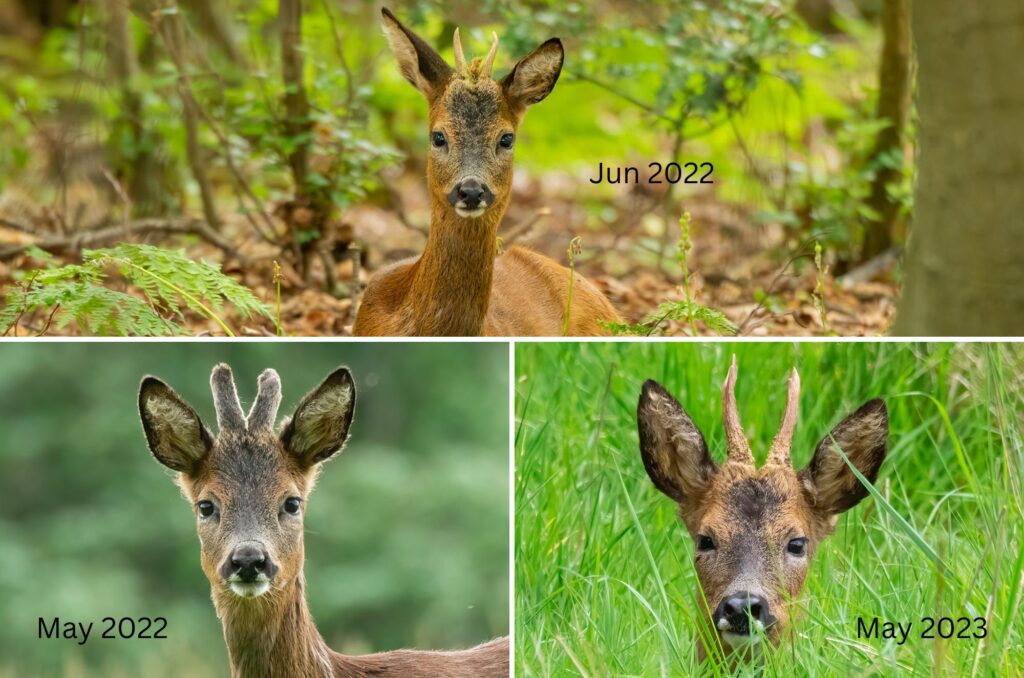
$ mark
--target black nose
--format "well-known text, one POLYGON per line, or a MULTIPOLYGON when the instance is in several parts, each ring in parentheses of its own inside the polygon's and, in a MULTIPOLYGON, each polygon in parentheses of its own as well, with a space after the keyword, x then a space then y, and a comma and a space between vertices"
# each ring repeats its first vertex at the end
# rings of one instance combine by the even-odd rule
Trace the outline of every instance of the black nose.
POLYGON ((453 190, 449 193, 448 198, 451 205, 470 210, 474 210, 480 207, 489 205, 493 200, 493 195, 488 186, 475 179, 467 179, 457 184, 453 190))
POLYGON ((726 597, 719 605, 714 616, 714 621, 719 630, 726 631, 741 635, 750 633, 750 621, 759 622, 765 629, 776 620, 771 616, 767 600, 761 596, 745 592, 738 592, 726 597))
POLYGON ((222 569, 222 574, 226 580, 236 573, 242 582, 249 583, 254 582, 259 574, 263 573, 269 577, 273 576, 275 570, 266 551, 261 545, 254 543, 246 543, 234 549, 222 569))

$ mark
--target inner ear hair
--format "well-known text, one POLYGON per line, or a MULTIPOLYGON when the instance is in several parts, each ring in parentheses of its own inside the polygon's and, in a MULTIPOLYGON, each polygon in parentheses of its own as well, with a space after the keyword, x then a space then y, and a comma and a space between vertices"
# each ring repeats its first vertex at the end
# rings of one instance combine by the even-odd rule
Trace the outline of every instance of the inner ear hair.
POLYGON ((662 492, 677 502, 683 502, 703 493, 718 467, 711 458, 704 436, 676 399, 658 382, 649 379, 643 385, 637 408, 637 420, 641 454, 645 469, 653 484, 662 492))
POLYGON ((549 95, 558 81, 564 62, 564 49, 559 38, 551 38, 528 55, 522 58, 502 80, 500 84, 514 106, 523 109, 541 101, 549 95))
POLYGON ((874 483, 886 456, 889 430, 887 407, 882 399, 875 399, 866 403, 842 421, 820 441, 808 466, 800 472, 800 478, 812 496, 817 507, 829 513, 836 514, 849 510, 869 494, 868 490, 853 473, 836 449, 841 449, 849 461, 869 482, 874 483))
POLYGON ((450 79, 453 70, 435 50, 415 33, 403 25, 388 8, 382 8, 382 23, 385 35, 393 52, 398 60, 400 72, 409 82, 426 96, 430 97, 450 79))
POLYGON ((146 376, 140 385, 138 400, 139 412, 149 450, 158 462, 171 469, 186 474, 192 474, 214 444, 212 437, 193 408, 189 405, 168 385, 155 377, 146 376))

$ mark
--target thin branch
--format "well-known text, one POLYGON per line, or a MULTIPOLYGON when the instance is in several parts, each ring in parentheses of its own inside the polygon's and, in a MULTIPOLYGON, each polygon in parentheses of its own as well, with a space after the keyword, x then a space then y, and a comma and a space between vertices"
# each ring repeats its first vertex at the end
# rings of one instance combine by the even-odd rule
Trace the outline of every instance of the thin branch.
POLYGON ((13 245, 0 248, 0 260, 8 260, 22 254, 33 246, 49 252, 75 251, 109 242, 124 241, 126 233, 137 235, 152 233, 169 234, 196 235, 224 251, 228 255, 246 264, 248 260, 238 254, 233 244, 200 220, 171 221, 158 219, 145 219, 126 224, 115 225, 88 231, 80 231, 70 235, 44 238, 33 243, 13 245))

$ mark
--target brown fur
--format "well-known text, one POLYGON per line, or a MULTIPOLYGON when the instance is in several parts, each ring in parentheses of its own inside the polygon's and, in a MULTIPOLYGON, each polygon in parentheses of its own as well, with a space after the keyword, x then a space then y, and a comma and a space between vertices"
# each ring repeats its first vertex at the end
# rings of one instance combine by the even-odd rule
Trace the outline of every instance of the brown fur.
MULTIPOLYGON (((557 80, 563 57, 561 43, 552 39, 519 62, 501 82, 480 74, 478 61, 465 73, 454 72, 433 49, 384 10, 384 29, 404 76, 423 93, 428 102, 430 131, 444 133, 448 143, 442 148, 431 148, 426 171, 432 207, 430 232, 422 256, 378 270, 367 287, 354 326, 354 334, 366 336, 546 336, 561 335, 568 297, 569 269, 531 250, 516 246, 497 256, 497 231, 510 199, 514 153, 497 145, 503 134, 516 132, 528 106, 545 98, 557 80), (461 217, 447 199, 454 186, 467 177, 477 178, 493 192, 494 200, 479 217, 461 217)), ((597 321, 619 322, 618 314, 600 291, 579 275, 575 275, 568 335, 579 336, 606 334, 597 321)))
POLYGON ((446 676, 454 678, 509 675, 508 639, 503 637, 465 651, 435 652, 405 650, 362 656, 347 656, 330 650, 317 630, 305 602, 303 512, 322 461, 339 452, 347 439, 355 404, 355 386, 346 368, 338 369, 300 403, 294 416, 283 423, 281 435, 272 432, 280 396, 277 374, 269 370, 260 376, 260 392, 248 417, 242 414, 229 368, 218 365, 211 380, 221 429, 215 438, 210 435, 193 409, 163 382, 147 376, 138 394, 140 411, 149 447, 158 461, 179 472, 178 481, 187 499, 193 504, 201 548, 201 566, 210 582, 215 609, 222 622, 233 677, 279 677, 446 676), (236 594, 223 571, 238 543, 259 543, 275 567, 267 592, 251 598, 236 594), (282 507, 287 498, 301 498, 299 515, 289 515, 282 507), (198 506, 201 501, 212 501, 217 511, 210 517, 201 516, 198 506))
MULTIPOLYGON (((788 464, 789 450, 785 450, 785 465, 771 461, 760 468, 742 457, 731 458, 720 466, 711 459, 704 437, 676 399, 656 381, 644 383, 637 410, 641 454, 645 468, 656 487, 678 503, 679 514, 696 543, 703 537, 712 539, 713 549, 695 549, 695 568, 701 588, 696 598, 709 619, 703 637, 716 638, 715 656, 720 656, 719 647, 734 660, 758 654, 757 644, 731 647, 710 618, 720 602, 742 590, 764 597, 776 621, 764 632, 770 642, 776 645, 791 629, 794 601, 800 594, 812 559, 821 541, 833 532, 838 514, 856 505, 868 493, 835 451, 833 439, 865 477, 874 482, 886 453, 888 422, 884 401, 874 399, 844 420, 820 443, 810 464, 798 473, 788 464), (786 551, 791 539, 806 539, 805 555, 797 556, 786 551)), ((723 400, 728 414, 732 385, 727 381, 723 400)), ((790 428, 795 421, 795 398, 790 428)), ((703 643, 699 644, 702 658, 706 654, 703 643)))

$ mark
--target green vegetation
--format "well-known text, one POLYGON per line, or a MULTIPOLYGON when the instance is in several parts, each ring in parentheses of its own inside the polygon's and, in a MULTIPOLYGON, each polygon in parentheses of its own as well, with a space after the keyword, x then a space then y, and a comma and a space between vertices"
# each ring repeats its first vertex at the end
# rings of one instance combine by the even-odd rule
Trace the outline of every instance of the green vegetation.
MULTIPOLYGON (((124 243, 114 248, 83 251, 83 263, 32 270, 19 275, 18 283, 7 295, 5 307, 0 312, 0 334, 7 334, 24 314, 44 310, 58 329, 74 321, 89 333, 101 335, 142 336, 183 334, 184 311, 188 310, 212 321, 228 336, 235 335, 220 316, 225 302, 232 304, 244 318, 250 318, 257 314, 272 319, 271 311, 246 288, 222 273, 218 265, 189 259, 183 253, 149 246, 124 243), (143 299, 104 286, 108 267, 117 270, 124 279, 139 290, 143 299)), ((52 257, 37 248, 32 254, 52 264, 52 257)))
POLYGON ((170 475, 148 453, 137 414, 137 388, 144 373, 159 375, 190 401, 209 425, 215 425, 208 381, 211 367, 221 360, 233 365, 243 403, 251 403, 258 372, 271 365, 281 373, 284 391, 281 415, 290 414, 300 397, 340 364, 349 365, 357 381, 358 401, 349 446, 323 469, 306 516, 306 573, 311 611, 326 640, 335 650, 356 653, 413 646, 425 648, 465 647, 508 632, 508 348, 499 345, 237 344, 20 344, 0 348, 0 405, 4 442, 0 449, 0 615, 0 676, 224 676, 228 666, 221 631, 200 565, 194 518, 170 475), (100 618, 108 616, 166 616, 168 640, 97 640, 100 618), (38 616, 98 623, 84 648, 68 640, 37 640, 38 616))
POLYGON ((738 357, 737 404, 755 456, 761 461, 776 430, 785 400, 785 377, 792 365, 801 371, 802 405, 793 445, 794 465, 805 466, 815 446, 841 418, 872 397, 885 397, 890 411, 890 451, 871 496, 840 518, 836 533, 823 543, 814 561, 799 605, 803 612, 795 641, 769 657, 763 676, 816 675, 1015 676, 1024 662, 1024 565, 1022 383, 1024 353, 1019 345, 617 343, 613 344, 520 344, 517 349, 516 522, 516 659, 518 676, 695 675, 698 669, 695 644, 697 583, 692 565, 693 545, 670 500, 655 489, 642 467, 636 433, 636 402, 644 379, 657 379, 676 395, 703 432, 716 459, 724 458, 720 392, 731 355, 738 357), (921 617, 986 617, 986 639, 921 640, 921 617), (855 638, 857 617, 916 623, 908 643, 855 638))
MULTIPOLYGON (((500 77, 523 55, 551 36, 562 36, 568 57, 553 94, 526 117, 517 144, 518 181, 501 237, 528 243, 565 264, 567 245, 580 236, 587 245, 573 264, 586 277, 606 276, 622 283, 613 299, 629 327, 660 317, 663 333, 789 332, 797 328, 821 334, 811 278, 813 245, 824 242, 825 262, 837 276, 864 262, 866 231, 884 229, 890 257, 903 243, 910 206, 914 127, 901 125, 878 143, 893 122, 879 113, 880 18, 875 4, 845 5, 834 32, 806 20, 795 0, 653 0, 639 13, 627 4, 516 0, 484 0, 469 13, 443 0, 413 0, 392 9, 450 60, 452 32, 458 24, 469 55, 479 54, 494 29, 501 38, 496 73, 500 77), (672 265, 677 219, 687 209, 693 214, 686 303, 678 301, 679 274, 672 265), (638 167, 642 181, 635 186, 589 184, 599 162, 610 168, 638 167), (652 163, 679 163, 691 183, 675 183, 666 167, 658 184, 646 184, 652 163)), ((284 268, 281 332, 307 335, 298 297, 309 289, 353 303, 339 310, 334 298, 322 301, 346 328, 369 272, 419 249, 428 219, 423 171, 428 145, 423 98, 401 77, 379 31, 379 3, 276 0, 93 2, 42 0, 38 17, 27 0, 0 0, 13 18, 0 29, 0 132, 0 263, 0 284, 14 286, 40 265, 23 244, 25 240, 78 265, 83 241, 98 247, 157 233, 160 247, 188 246, 189 257, 221 262, 266 304, 275 298, 273 260, 284 268)), ((845 324, 829 328, 841 334, 884 332, 895 288, 890 266, 882 266, 880 286, 843 299, 845 324)), ((48 310, 41 306, 18 316, 24 333, 140 333, 154 328, 83 316, 66 325, 46 324, 48 310)), ((185 331, 210 331, 208 313, 188 311, 185 331)), ((275 318, 256 318, 258 330, 277 332, 275 318)), ((891 69, 907 71, 906 60, 894 59, 891 69)), ((70 301, 88 309, 88 297, 70 301)), ((909 101, 906 90, 890 96, 909 101)), ((117 289, 116 275, 103 287, 117 289)))

